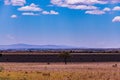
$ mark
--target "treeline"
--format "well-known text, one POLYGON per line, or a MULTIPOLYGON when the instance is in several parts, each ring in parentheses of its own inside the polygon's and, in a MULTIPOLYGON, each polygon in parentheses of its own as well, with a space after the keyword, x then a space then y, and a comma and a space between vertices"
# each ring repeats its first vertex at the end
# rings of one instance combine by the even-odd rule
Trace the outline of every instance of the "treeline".
POLYGON ((0 50, 0 53, 62 53, 66 52, 71 53, 120 53, 120 49, 27 49, 23 50, 0 50))

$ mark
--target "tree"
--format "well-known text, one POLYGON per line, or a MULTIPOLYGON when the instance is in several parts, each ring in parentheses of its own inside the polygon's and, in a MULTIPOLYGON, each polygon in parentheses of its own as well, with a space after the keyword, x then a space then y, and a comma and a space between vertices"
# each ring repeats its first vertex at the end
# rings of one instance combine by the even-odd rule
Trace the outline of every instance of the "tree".
POLYGON ((0 57, 2 57, 2 51, 0 51, 0 57))
POLYGON ((70 56, 70 53, 68 52, 63 52, 62 54, 61 52, 59 56, 64 59, 65 64, 67 64, 67 60, 70 56))

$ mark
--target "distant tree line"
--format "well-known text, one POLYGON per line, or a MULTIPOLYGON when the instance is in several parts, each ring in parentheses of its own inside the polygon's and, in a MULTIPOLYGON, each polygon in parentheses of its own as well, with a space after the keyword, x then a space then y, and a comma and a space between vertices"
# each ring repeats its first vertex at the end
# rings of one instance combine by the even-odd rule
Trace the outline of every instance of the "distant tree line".
POLYGON ((44 50, 40 49, 41 50, 37 49, 28 49, 26 50, 1 50, 0 53, 27 53, 25 52, 30 53, 66 53, 64 52, 73 53, 120 53, 120 49, 98 49, 100 50, 96 49, 42 49, 44 50))

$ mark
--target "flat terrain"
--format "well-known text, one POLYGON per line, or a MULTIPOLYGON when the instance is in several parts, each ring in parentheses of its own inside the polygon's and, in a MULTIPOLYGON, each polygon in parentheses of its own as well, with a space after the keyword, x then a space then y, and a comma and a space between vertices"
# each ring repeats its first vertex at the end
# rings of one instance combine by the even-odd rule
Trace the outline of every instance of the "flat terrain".
POLYGON ((47 65, 49 64, 43 63, 6 63, 2 62, 4 63, 0 63, 1 72, 0 73, 0 80, 120 80, 120 62, 106 62, 102 63, 104 62, 99 63, 95 62, 97 63, 77 63, 71 64, 73 63, 69 63, 66 65, 63 64, 65 63, 54 63, 47 65))

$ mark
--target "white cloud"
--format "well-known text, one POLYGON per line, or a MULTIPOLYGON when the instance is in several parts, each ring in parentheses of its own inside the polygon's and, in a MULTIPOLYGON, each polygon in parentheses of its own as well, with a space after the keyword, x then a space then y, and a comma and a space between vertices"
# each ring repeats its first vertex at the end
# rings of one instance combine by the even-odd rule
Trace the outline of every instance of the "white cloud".
POLYGON ((49 14, 49 12, 47 11, 43 11, 42 14, 49 14))
POLYGON ((26 0, 4 0, 4 4, 6 5, 10 5, 10 4, 14 6, 24 6, 22 5, 26 4, 26 0))
POLYGON ((116 3, 120 3, 120 0, 111 0, 111 3, 115 4, 116 3))
POLYGON ((105 12, 100 10, 92 10, 84 12, 87 14, 100 15, 105 14, 105 12))
MULTIPOLYGON (((54 5, 61 7, 66 7, 72 9, 85 10, 97 10, 101 8, 102 7, 98 7, 93 4, 102 4, 102 5, 106 4, 110 4, 115 0, 51 0, 51 3, 54 5)), ((103 9, 104 10, 99 13, 103 14, 104 12, 111 11, 111 9, 107 7, 103 9)))
POLYGON ((102 10, 108 12, 111 11, 111 9, 107 7, 102 10))
POLYGON ((97 9, 97 7, 90 5, 85 5, 88 3, 85 3, 90 1, 86 0, 88 1, 84 0, 51 0, 51 2, 54 6, 55 5, 62 7, 66 7, 72 9, 77 9, 86 10, 91 9, 89 10, 93 9, 97 9))
POLYGON ((65 4, 73 4, 71 5, 76 4, 85 4, 89 5, 100 4, 111 4, 112 3, 113 4, 120 3, 120 0, 51 0, 52 5, 53 4, 61 6, 59 5, 62 4, 60 5, 65 4))
POLYGON ((11 14, 11 18, 17 18, 17 15, 13 14, 12 16, 11 14))
POLYGON ((68 4, 106 4, 108 2, 105 0, 63 0, 68 4))
POLYGON ((53 10, 49 11, 51 12, 45 11, 44 11, 41 13, 47 15, 45 14, 53 15, 51 14, 55 15, 58 15, 59 13, 53 10))
POLYGON ((55 15, 59 14, 59 13, 53 10, 52 11, 51 9, 50 14, 54 14, 55 15))
MULTIPOLYGON (((120 0, 51 0, 51 3, 54 5, 61 7, 66 7, 71 9, 75 9, 88 10, 94 9, 99 8, 95 6, 95 4, 99 4, 103 5, 108 4, 113 4, 111 5, 118 3, 120 3, 120 0)), ((103 11, 111 11, 111 9, 110 8, 107 8, 103 9, 103 11)))
POLYGON ((120 6, 116 6, 112 9, 115 11, 120 11, 120 6))
POLYGON ((23 13, 22 14, 22 15, 31 16, 36 16, 40 14, 36 14, 32 12, 25 12, 23 13))
MULTIPOLYGON (((62 0, 64 1, 60 0, 51 0, 51 3, 58 6, 62 7, 66 7, 71 9, 75 9, 86 10, 97 9, 97 7, 95 6, 83 4, 76 4, 78 5, 74 4, 70 4, 69 2, 66 2, 70 0, 62 0)), ((73 0, 77 2, 79 1, 73 0)))
POLYGON ((108 2, 108 0, 51 0, 51 3, 56 5, 61 6, 64 4, 69 5, 82 4, 91 4, 89 5, 94 4, 107 4, 108 2))
POLYGON ((11 0, 12 5, 15 6, 23 6, 26 2, 26 0, 11 0))
POLYGON ((117 16, 113 18, 112 22, 120 22, 120 16, 117 16))
POLYGON ((93 6, 81 5, 69 5, 68 8, 73 9, 77 9, 84 10, 97 9, 97 7, 93 6))
POLYGON ((28 6, 24 6, 20 8, 17 9, 20 11, 42 11, 42 9, 37 6, 39 5, 36 5, 33 3, 28 6))

